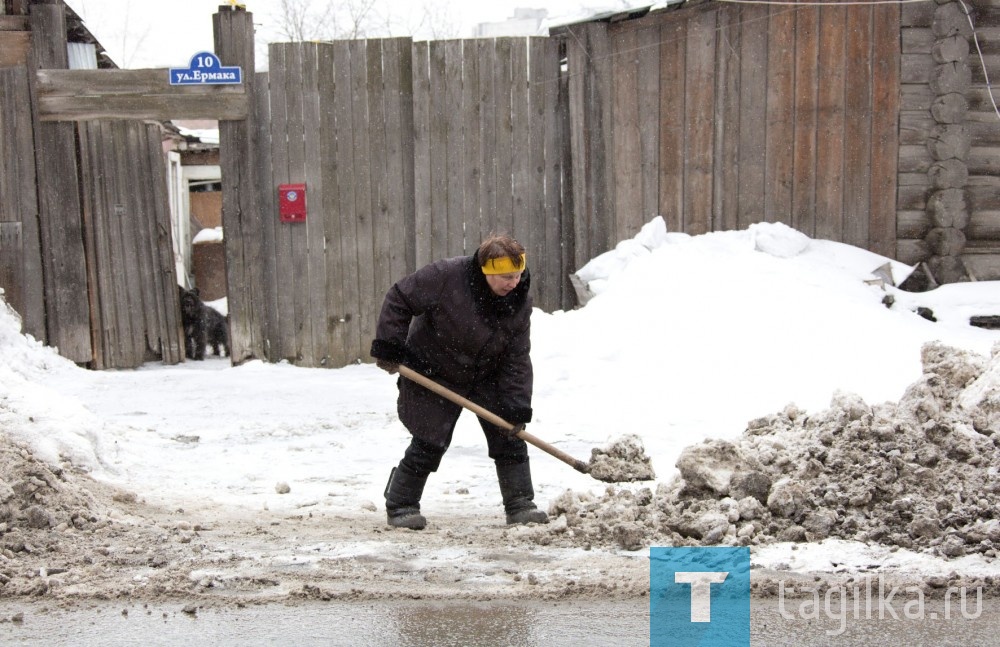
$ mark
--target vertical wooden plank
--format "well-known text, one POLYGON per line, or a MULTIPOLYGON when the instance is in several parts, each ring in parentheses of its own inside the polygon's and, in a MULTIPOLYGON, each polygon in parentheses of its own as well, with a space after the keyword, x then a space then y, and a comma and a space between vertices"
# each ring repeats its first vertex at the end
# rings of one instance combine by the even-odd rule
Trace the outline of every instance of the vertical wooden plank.
POLYGON ((479 241, 484 240, 493 229, 497 210, 497 177, 496 132, 497 109, 494 60, 496 51, 496 41, 492 39, 476 40, 477 58, 479 75, 480 115, 479 134, 481 158, 480 198, 480 217, 477 230, 479 241))
POLYGON ((88 259, 88 275, 91 292, 93 330, 94 368, 103 369, 115 364, 110 356, 111 348, 109 337, 113 322, 112 276, 102 270, 108 263, 107 236, 105 230, 107 203, 104 183, 97 180, 102 176, 97 171, 100 167, 98 144, 100 137, 99 125, 95 122, 81 122, 78 129, 80 138, 81 174, 92 180, 82 183, 83 209, 82 213, 85 220, 85 242, 88 259))
POLYGON ((764 218, 768 221, 791 224, 792 185, 792 172, 794 157, 795 107, 795 23, 796 9, 782 8, 772 11, 769 23, 767 66, 767 134, 765 156, 764 218))
POLYGON ((337 62, 333 44, 321 43, 318 50, 317 72, 318 82, 320 129, 318 133, 323 192, 321 205, 325 234, 325 299, 328 319, 325 323, 328 367, 341 367, 348 363, 345 347, 346 318, 344 286, 345 266, 341 244, 342 238, 342 215, 339 149, 342 145, 337 125, 335 66, 337 62))
POLYGON ((547 210, 551 209, 551 205, 557 204, 557 211, 552 215, 558 219, 558 237, 561 242, 559 248, 562 256, 559 275, 561 279, 560 286, 560 308, 569 310, 578 303, 571 283, 570 276, 575 268, 577 234, 575 230, 576 199, 574 157, 574 149, 572 133, 570 87, 570 65, 564 71, 560 61, 563 54, 563 47, 558 47, 554 67, 559 71, 558 91, 556 97, 556 120, 559 169, 555 168, 556 162, 551 162, 547 168, 558 174, 556 182, 547 182, 547 187, 554 186, 557 181, 560 189, 546 192, 547 210))
MULTIPOLYGON (((288 313, 291 317, 294 363, 306 366, 314 366, 310 345, 311 335, 309 276, 308 219, 306 223, 286 223, 285 228, 289 231, 291 271, 283 288, 292 292, 292 310, 288 313)), ((308 43, 294 43, 287 48, 285 60, 285 89, 288 171, 287 182, 298 183, 305 181, 305 144, 304 107, 306 100, 304 88, 304 54, 313 45, 308 43)), ((307 206, 309 189, 307 185, 307 206)))
POLYGON ((131 160, 138 142, 131 137, 135 132, 135 123, 127 121, 114 121, 113 126, 116 132, 114 152, 114 173, 121 178, 119 185, 121 191, 118 198, 124 209, 122 216, 114 214, 119 230, 119 234, 124 253, 118 268, 126 267, 124 286, 123 317, 128 320, 131 334, 126 350, 128 365, 121 368, 133 368, 141 365, 145 354, 145 330, 147 323, 144 313, 146 306, 143 293, 148 277, 144 271, 148 269, 140 257, 141 247, 138 224, 145 215, 140 211, 142 205, 134 188, 143 180, 139 165, 131 160))
POLYGON ((398 268, 394 261, 394 271, 400 276, 416 271, 415 246, 415 159, 415 144, 413 68, 414 66, 412 40, 408 38, 396 39, 398 51, 398 98, 400 117, 399 125, 400 133, 400 171, 402 175, 401 192, 401 204, 403 225, 396 234, 401 237, 399 244, 404 251, 398 268))
MULTIPOLYGON (((122 175, 116 167, 116 163, 124 154, 124 147, 119 141, 121 134, 118 122, 105 121, 100 124, 101 136, 99 142, 101 159, 99 168, 103 171, 102 177, 108 188, 108 209, 103 215, 106 222, 105 228, 110 252, 108 266, 98 271, 112 272, 112 268, 126 266, 126 245, 123 235, 123 221, 129 217, 127 206, 122 197, 124 191, 122 175)), ((128 277, 120 272, 113 272, 113 288, 111 296, 114 304, 112 325, 113 333, 111 351, 115 359, 112 367, 131 367, 130 343, 133 337, 132 322, 129 316, 129 292, 128 277)))
POLYGON ((463 138, 461 155, 462 159, 462 167, 459 172, 463 180, 464 198, 463 222, 467 241, 466 253, 472 254, 481 240, 479 229, 482 216, 480 202, 482 194, 482 158, 480 121, 482 117, 482 103, 480 99, 480 62, 476 40, 469 39, 461 42, 463 67, 462 103, 463 107, 462 124, 463 138))
POLYGON ((738 199, 740 175, 740 126, 741 68, 739 60, 734 54, 741 50, 742 9, 736 5, 722 6, 718 12, 718 32, 716 61, 717 71, 716 112, 717 116, 715 155, 715 189, 713 201, 713 230, 733 230, 738 228, 738 199))
POLYGON ((331 360, 331 353, 328 345, 329 335, 328 324, 329 306, 325 296, 327 292, 327 278, 326 261, 328 244, 327 221, 324 207, 326 203, 324 177, 322 169, 327 160, 323 155, 323 136, 321 112, 320 65, 320 45, 316 43, 307 43, 302 45, 302 63, 304 166, 302 177, 307 187, 307 218, 304 229, 306 244, 305 256, 307 261, 307 277, 305 313, 307 321, 305 339, 308 352, 304 353, 304 363, 313 367, 328 366, 331 360))
POLYGON ((611 29, 612 62, 612 104, 613 118, 610 125, 613 130, 613 148, 612 163, 617 191, 614 195, 614 205, 611 214, 611 244, 630 238, 636 234, 641 226, 640 210, 641 206, 641 168, 638 105, 638 66, 637 33, 634 29, 617 30, 611 29))
POLYGON ((387 200, 389 272, 390 282, 385 286, 386 290, 398 279, 413 271, 412 211, 413 179, 412 69, 411 64, 412 41, 407 37, 383 40, 383 49, 386 95, 387 200))
POLYGON ((637 35, 638 111, 638 131, 640 139, 640 151, 639 155, 641 183, 638 218, 640 227, 658 214, 658 165, 660 73, 659 67, 660 59, 659 28, 654 27, 640 29, 637 35))
MULTIPOLYGON (((277 268, 277 240, 279 225, 276 184, 272 163, 271 79, 268 72, 257 73, 252 98, 253 122, 251 126, 254 137, 253 162, 255 175, 259 180, 256 191, 260 206, 259 221, 257 229, 259 241, 255 247, 259 259, 261 299, 255 306, 260 342, 261 357, 271 362, 278 362, 284 357, 280 354, 278 292, 279 280, 277 268)), ((230 329, 234 328, 235 323, 234 314, 230 304, 230 329)), ((227 263, 227 275, 231 275, 233 271, 227 263)), ((224 188, 228 182, 224 179, 224 188)))
POLYGON ((429 50, 430 92, 429 136, 430 198, 430 260, 448 257, 448 162, 447 158, 448 118, 451 108, 447 103, 446 85, 447 69, 447 49, 445 41, 431 41, 429 50))
POLYGON ((659 212, 664 218, 668 231, 677 232, 683 231, 685 186, 684 177, 685 126, 686 122, 684 92, 680 89, 685 87, 687 19, 678 19, 663 23, 660 29, 660 102, 659 109, 660 119, 659 148, 659 212))
POLYGON ((819 7, 798 7, 795 16, 795 117, 792 186, 791 226, 811 237, 816 234, 816 187, 818 179, 816 172, 817 109, 819 86, 818 66, 819 60, 819 7))
POLYGON ((900 34, 901 8, 895 5, 887 5, 874 8, 873 21, 873 33, 879 36, 874 39, 872 109, 873 116, 872 141, 870 230, 869 250, 891 258, 896 258, 897 221, 896 214, 897 197, 898 129, 900 106, 900 76, 901 42, 893 35, 900 34))
POLYGON ((358 280, 358 311, 360 322, 360 336, 356 343, 358 357, 366 357, 370 344, 375 335, 375 325, 384 293, 375 298, 374 254, 370 147, 369 136, 372 127, 368 112, 368 80, 367 47, 364 40, 350 41, 351 65, 352 116, 355 135, 353 143, 353 162, 355 169, 355 207, 358 280))
POLYGON ((360 271, 358 250, 357 191, 358 176, 362 171, 354 165, 355 136, 360 137, 355 128, 352 76, 352 68, 358 63, 352 59, 353 51, 349 41, 336 41, 334 45, 335 75, 335 103, 337 151, 337 168, 340 210, 338 214, 341 234, 340 244, 342 268, 343 303, 342 316, 344 320, 345 358, 348 362, 367 356, 368 348, 361 349, 363 335, 360 310, 361 296, 360 271))
POLYGON ((684 231, 695 236, 710 231, 712 214, 713 179, 715 80, 715 22, 716 12, 712 11, 694 14, 689 21, 687 47, 688 51, 685 92, 687 103, 685 110, 687 131, 685 174, 686 193, 684 203, 685 214, 684 231))
POLYGON ((529 100, 531 111, 529 142, 529 166, 531 193, 527 209, 530 216, 529 233, 533 289, 535 306, 548 310, 558 307, 557 301, 559 248, 549 237, 550 217, 546 202, 548 192, 553 189, 546 184, 550 175, 547 169, 546 153, 551 151, 556 145, 552 138, 554 125, 547 117, 553 109, 552 102, 555 96, 551 91, 558 88, 558 69, 553 70, 551 63, 552 49, 546 47, 546 41, 551 39, 532 38, 528 40, 529 54, 529 100))
POLYGON ((844 242, 867 249, 869 241, 869 223, 871 203, 871 167, 872 117, 872 6, 854 6, 847 8, 847 41, 846 78, 850 80, 846 85, 845 105, 846 109, 844 195, 844 242))
POLYGON ((151 184, 152 218, 146 221, 150 238, 154 284, 153 289, 157 291, 159 326, 157 332, 163 364, 176 364, 184 360, 182 326, 177 305, 177 281, 171 236, 169 198, 167 193, 166 174, 159 125, 147 125, 145 152, 153 180, 151 184))
POLYGON ((590 208, 588 193, 589 139, 591 132, 588 127, 587 80, 590 73, 591 62, 588 49, 583 39, 584 27, 569 26, 566 43, 567 55, 567 69, 566 82, 568 110, 568 142, 570 153, 572 179, 573 207, 569 220, 573 230, 571 271, 581 267, 587 260, 588 238, 586 232, 579 231, 587 226, 587 213, 590 208))
POLYGON ((386 96, 390 90, 386 87, 383 72, 382 40, 372 39, 367 41, 367 74, 369 129, 371 200, 373 255, 373 281, 370 299, 374 309, 373 315, 378 315, 385 293, 398 278, 392 274, 390 261, 393 240, 391 231, 395 224, 388 216, 388 188, 391 181, 388 175, 386 96))
MULTIPOLYGON (((86 263, 83 248, 83 237, 79 192, 75 125, 71 123, 41 123, 35 113, 33 119, 39 192, 38 201, 49 344, 59 347, 60 355, 79 363, 93 361, 90 326, 86 263)), ((32 34, 32 48, 30 69, 64 69, 68 67, 65 8, 62 4, 32 4, 29 18, 32 34)), ((33 74, 29 74, 29 84, 33 84, 33 74)))
POLYGON ((126 141, 126 158, 133 161, 127 165, 128 180, 132 187, 149 187, 146 191, 132 191, 128 198, 132 202, 130 224, 132 243, 137 262, 130 270, 138 277, 138 291, 130 294, 133 317, 137 320, 138 328, 142 336, 138 341, 140 348, 146 346, 151 353, 161 355, 159 335, 161 315, 158 291, 154 274, 154 256, 149 225, 156 220, 155 206, 153 198, 154 186, 165 181, 164 176, 154 176, 146 150, 146 127, 142 122, 124 121, 126 141))
MULTIPOLYGON (((272 215, 275 230, 275 271, 276 309, 274 315, 275 327, 272 352, 279 360, 296 361, 295 337, 293 270, 291 225, 279 222, 278 213, 272 215)), ((279 44, 269 45, 269 90, 271 113, 272 188, 276 193, 278 185, 290 182, 287 84, 290 44, 279 44)))
POLYGON ((535 190, 530 169, 531 161, 531 111, 529 99, 528 76, 528 40, 524 38, 513 38, 511 42, 511 126, 512 130, 511 159, 511 227, 509 232, 528 249, 535 249, 531 226, 533 220, 531 195, 535 190))
POLYGON ((843 233, 843 207, 845 108, 844 102, 845 84, 845 50, 846 6, 824 6, 820 8, 819 78, 823 80, 819 85, 817 114, 816 215, 816 234, 818 238, 841 241, 843 233))
POLYGON ((432 105, 430 85, 430 46, 428 41, 413 43, 413 123, 415 219, 414 231, 415 241, 415 264, 418 268, 432 261, 432 223, 433 211, 431 178, 432 174, 431 161, 431 111, 432 105))
POLYGON ((764 206, 766 131, 767 47, 769 10, 767 6, 748 6, 743 8, 741 45, 740 96, 741 109, 740 132, 740 167, 737 227, 743 229, 754 223, 765 220, 764 206))
POLYGON ((22 317, 22 330, 44 343, 47 339, 45 320, 44 287, 42 272, 41 240, 39 228, 32 121, 31 111, 18 98, 29 96, 30 89, 26 67, 0 69, 0 128, 3 132, 3 147, 0 173, 7 178, 4 191, 0 196, 0 207, 6 211, 2 219, 8 222, 18 221, 19 225, 19 263, 17 269, 20 300, 12 304, 22 317), (7 208, 14 208, 17 213, 6 213, 7 208))
POLYGON ((441 89, 447 109, 445 115, 445 159, 442 164, 442 168, 446 168, 446 181, 447 188, 445 236, 446 240, 443 250, 443 255, 448 257, 464 255, 468 252, 464 231, 465 213, 464 201, 465 195, 465 172, 463 156, 464 147, 463 136, 463 81, 462 42, 458 40, 449 40, 442 43, 445 58, 444 85, 441 89))
POLYGON ((495 69, 494 78, 496 113, 496 125, 495 129, 496 143, 495 153, 497 162, 496 169, 496 211, 492 227, 497 233, 513 233, 512 167, 513 143, 513 126, 511 96, 513 79, 512 58, 512 38, 498 38, 496 42, 495 69))
MULTIPOLYGON (((262 257, 263 249, 258 241, 265 239, 263 229, 271 225, 272 213, 262 213, 262 195, 269 195, 276 189, 257 173, 261 172, 259 155, 266 144, 256 139, 260 132, 254 110, 243 121, 220 120, 220 162, 223 180, 223 226, 228 235, 225 243, 231 358, 234 364, 266 356, 267 313, 262 311, 268 303, 264 287, 269 279, 267 274, 277 275, 276 268, 262 257)), ((254 27, 252 14, 244 10, 225 7, 213 15, 213 29, 215 49, 223 65, 240 67, 248 72, 242 78, 248 97, 256 97, 254 67, 254 27)))

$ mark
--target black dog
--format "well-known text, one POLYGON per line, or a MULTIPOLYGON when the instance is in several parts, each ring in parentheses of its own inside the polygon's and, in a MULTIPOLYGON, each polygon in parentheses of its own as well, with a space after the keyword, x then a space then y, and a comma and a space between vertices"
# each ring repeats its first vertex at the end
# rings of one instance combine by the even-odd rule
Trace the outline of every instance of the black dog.
POLYGON ((213 308, 201 301, 198 289, 186 290, 179 287, 181 310, 185 339, 185 354, 188 359, 204 360, 205 356, 206 346, 212 346, 214 356, 220 356, 220 347, 228 357, 230 354, 227 318, 213 308))

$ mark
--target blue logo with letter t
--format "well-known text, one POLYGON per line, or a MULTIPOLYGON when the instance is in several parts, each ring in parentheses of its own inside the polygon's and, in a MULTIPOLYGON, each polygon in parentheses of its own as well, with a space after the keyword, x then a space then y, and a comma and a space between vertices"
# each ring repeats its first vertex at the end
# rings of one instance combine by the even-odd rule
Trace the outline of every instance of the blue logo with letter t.
POLYGON ((650 553, 650 647, 750 647, 750 551, 748 547, 651 547, 650 553))

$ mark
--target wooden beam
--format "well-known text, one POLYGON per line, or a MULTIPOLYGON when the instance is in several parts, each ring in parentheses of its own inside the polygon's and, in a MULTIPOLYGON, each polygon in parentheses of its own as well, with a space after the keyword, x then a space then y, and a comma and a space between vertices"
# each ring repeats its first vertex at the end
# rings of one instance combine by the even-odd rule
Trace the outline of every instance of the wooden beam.
POLYGON ((135 70, 77 70, 43 69, 37 71, 37 85, 39 118, 43 121, 75 121, 101 119, 144 119, 163 120, 187 118, 194 119, 241 120, 247 117, 249 103, 244 85, 170 85, 168 68, 135 70))

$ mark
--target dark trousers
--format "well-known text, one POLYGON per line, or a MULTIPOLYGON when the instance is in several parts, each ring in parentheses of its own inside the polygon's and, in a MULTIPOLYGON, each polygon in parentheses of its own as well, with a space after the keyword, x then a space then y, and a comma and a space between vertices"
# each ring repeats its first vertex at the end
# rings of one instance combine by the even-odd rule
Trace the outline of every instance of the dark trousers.
MULTIPOLYGON (((398 468, 414 476, 425 478, 432 472, 436 471, 451 442, 451 434, 449 434, 444 445, 433 444, 413 435, 398 468)), ((483 420, 478 419, 487 439, 488 454, 499 466, 525 463, 528 459, 527 445, 524 440, 515 437, 509 438, 503 435, 497 427, 483 420)))

